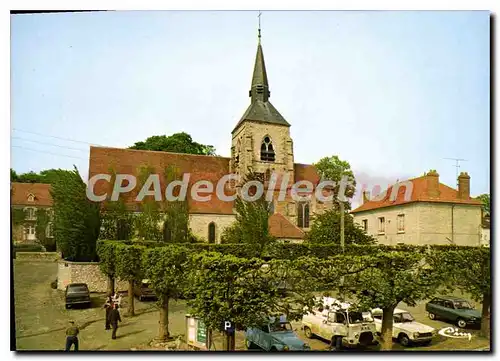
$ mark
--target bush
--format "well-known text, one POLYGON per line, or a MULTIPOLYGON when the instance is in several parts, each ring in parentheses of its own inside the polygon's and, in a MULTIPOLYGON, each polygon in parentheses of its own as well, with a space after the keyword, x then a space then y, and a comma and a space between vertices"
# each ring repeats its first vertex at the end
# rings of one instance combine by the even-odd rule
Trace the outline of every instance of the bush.
POLYGON ((17 252, 45 252, 45 248, 42 245, 38 244, 16 244, 18 245, 14 245, 14 251, 17 252))

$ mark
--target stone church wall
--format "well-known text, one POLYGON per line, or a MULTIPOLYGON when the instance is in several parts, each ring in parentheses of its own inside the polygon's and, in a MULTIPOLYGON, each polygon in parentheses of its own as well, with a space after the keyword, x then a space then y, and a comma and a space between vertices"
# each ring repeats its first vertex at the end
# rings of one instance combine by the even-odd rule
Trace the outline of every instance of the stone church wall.
POLYGON ((235 215, 213 214, 190 214, 190 226, 193 233, 198 237, 202 239, 206 242, 208 242, 208 226, 211 222, 215 222, 215 233, 216 243, 220 243, 220 238, 224 229, 232 224, 235 220, 235 215))

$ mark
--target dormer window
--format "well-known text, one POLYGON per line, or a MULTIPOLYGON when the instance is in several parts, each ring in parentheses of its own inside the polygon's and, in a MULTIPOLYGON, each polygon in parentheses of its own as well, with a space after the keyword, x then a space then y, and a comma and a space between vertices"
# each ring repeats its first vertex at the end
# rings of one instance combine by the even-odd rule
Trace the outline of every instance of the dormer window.
POLYGON ((265 136, 261 145, 261 160, 263 161, 274 162, 275 160, 275 154, 273 146, 271 140, 269 136, 265 136))
POLYGON ((30 193, 28 196, 28 201, 30 202, 34 202, 35 198, 35 197, 34 195, 30 193))

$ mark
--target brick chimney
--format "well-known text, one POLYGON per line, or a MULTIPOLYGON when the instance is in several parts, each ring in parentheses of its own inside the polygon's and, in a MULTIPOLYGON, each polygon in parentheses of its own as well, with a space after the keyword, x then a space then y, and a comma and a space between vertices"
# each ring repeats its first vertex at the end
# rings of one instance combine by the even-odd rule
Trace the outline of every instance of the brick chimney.
POLYGON ((362 193, 362 204, 364 204, 369 201, 370 201, 370 191, 366 190, 365 189, 362 193))
POLYGON ((427 182, 427 192, 429 197, 439 197, 440 192, 439 191, 439 175, 436 170, 431 170, 426 174, 427 182))
POLYGON ((459 176, 458 177, 458 197, 461 199, 469 199, 470 197, 470 177, 467 172, 461 172, 459 176))

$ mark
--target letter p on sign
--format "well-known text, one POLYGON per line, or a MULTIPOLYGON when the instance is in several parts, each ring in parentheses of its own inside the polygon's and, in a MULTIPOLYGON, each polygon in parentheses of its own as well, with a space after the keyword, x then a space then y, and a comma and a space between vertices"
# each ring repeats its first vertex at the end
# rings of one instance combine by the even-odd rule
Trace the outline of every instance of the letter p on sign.
POLYGON ((229 329, 231 329, 231 322, 229 321, 225 321, 224 326, 224 330, 227 331, 229 329))

